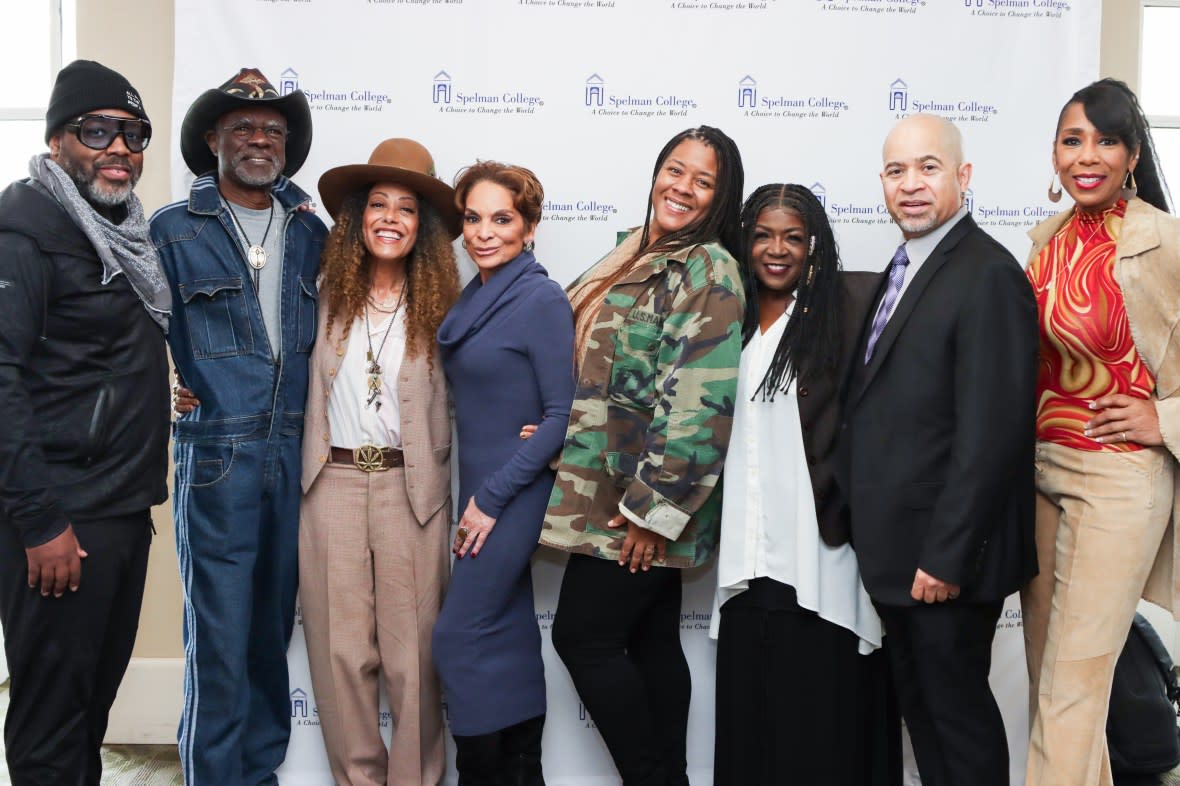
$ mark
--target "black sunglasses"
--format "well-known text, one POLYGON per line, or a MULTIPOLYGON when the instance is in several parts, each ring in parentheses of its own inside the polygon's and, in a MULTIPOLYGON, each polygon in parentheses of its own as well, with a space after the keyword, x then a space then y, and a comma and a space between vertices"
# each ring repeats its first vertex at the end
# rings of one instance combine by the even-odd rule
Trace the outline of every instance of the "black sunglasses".
POLYGON ((105 150, 112 144, 117 136, 122 135, 127 149, 133 153, 141 153, 147 146, 152 134, 150 122, 141 119, 115 117, 98 114, 82 115, 74 121, 65 124, 64 128, 73 130, 79 142, 90 149, 105 150))

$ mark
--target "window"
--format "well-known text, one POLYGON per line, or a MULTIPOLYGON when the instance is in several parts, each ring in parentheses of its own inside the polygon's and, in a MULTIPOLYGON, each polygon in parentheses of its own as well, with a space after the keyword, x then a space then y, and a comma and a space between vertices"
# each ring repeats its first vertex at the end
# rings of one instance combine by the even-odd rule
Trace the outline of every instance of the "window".
POLYGON ((1149 120, 1164 176, 1170 189, 1174 208, 1180 198, 1180 90, 1176 88, 1175 75, 1180 72, 1180 47, 1176 46, 1180 38, 1180 0, 1143 0, 1140 60, 1140 101, 1149 120))
POLYGON ((45 151, 44 134, 44 117, 53 82, 61 65, 75 59, 75 0, 28 0, 5 4, 4 25, 0 26, 0 72, 21 77, 5 79, 0 94, 0 187, 27 175, 29 159, 36 153, 45 151))

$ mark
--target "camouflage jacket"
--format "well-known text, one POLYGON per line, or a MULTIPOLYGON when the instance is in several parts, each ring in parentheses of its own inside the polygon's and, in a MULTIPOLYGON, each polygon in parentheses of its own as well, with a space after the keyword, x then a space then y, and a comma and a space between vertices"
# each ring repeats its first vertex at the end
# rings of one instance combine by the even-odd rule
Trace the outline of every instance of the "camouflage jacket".
POLYGON ((716 548, 721 506, 720 477, 730 435, 740 356, 744 294, 738 264, 718 242, 645 258, 611 288, 593 325, 578 380, 557 477, 541 535, 541 544, 603 558, 617 559, 626 529, 608 530, 606 522, 622 511, 668 539, 666 566, 684 568, 706 563, 716 548))

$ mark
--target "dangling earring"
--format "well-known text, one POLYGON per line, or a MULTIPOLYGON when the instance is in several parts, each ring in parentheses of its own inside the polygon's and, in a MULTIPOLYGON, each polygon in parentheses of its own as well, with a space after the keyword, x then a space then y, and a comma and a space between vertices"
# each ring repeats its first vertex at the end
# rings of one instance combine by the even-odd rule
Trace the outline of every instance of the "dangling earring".
POLYGON ((816 245, 816 239, 814 235, 811 235, 809 242, 809 252, 808 256, 810 256, 814 253, 816 245))
POLYGON ((1133 170, 1129 170, 1122 191, 1122 198, 1129 201, 1137 195, 1137 185, 1134 177, 1133 170))
POLYGON ((1048 189, 1048 198, 1050 202, 1055 203, 1061 202, 1062 194, 1062 189, 1058 180, 1058 173, 1054 170, 1048 189))

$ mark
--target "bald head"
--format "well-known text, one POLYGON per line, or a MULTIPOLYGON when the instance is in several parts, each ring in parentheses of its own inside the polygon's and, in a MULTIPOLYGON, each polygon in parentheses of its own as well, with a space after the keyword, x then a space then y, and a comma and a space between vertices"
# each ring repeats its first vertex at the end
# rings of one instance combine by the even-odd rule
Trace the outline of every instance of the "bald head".
POLYGON ((971 176, 971 165, 963 162, 962 137, 956 126, 944 118, 935 115, 917 114, 906 118, 895 125, 886 138, 883 148, 883 169, 881 175, 887 209, 907 239, 928 234, 954 216, 961 206, 971 176))
POLYGON ((897 123, 887 136, 883 148, 883 159, 888 161, 890 142, 898 143, 902 139, 916 137, 935 142, 956 166, 964 162, 961 131, 952 122, 943 117, 930 114, 916 114, 905 118, 897 123))

